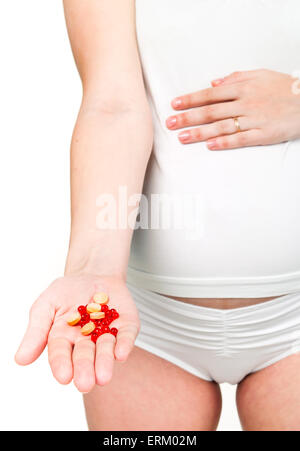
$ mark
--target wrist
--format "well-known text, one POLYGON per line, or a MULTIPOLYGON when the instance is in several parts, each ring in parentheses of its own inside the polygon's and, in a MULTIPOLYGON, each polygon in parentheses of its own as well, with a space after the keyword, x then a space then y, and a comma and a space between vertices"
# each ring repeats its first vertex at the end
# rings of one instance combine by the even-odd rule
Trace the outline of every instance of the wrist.
POLYGON ((121 281, 125 283, 126 281, 126 272, 114 271, 111 268, 99 267, 95 265, 88 262, 82 262, 82 266, 77 262, 75 263, 71 262, 67 259, 64 272, 64 276, 83 276, 87 275, 92 276, 99 277, 107 279, 116 279, 121 281))
POLYGON ((118 278, 119 279, 126 280, 127 269, 129 252, 122 252, 122 248, 115 249, 112 247, 106 245, 110 243, 89 243, 77 242, 75 243, 70 243, 65 266, 65 275, 78 274, 92 274, 97 276, 118 278))

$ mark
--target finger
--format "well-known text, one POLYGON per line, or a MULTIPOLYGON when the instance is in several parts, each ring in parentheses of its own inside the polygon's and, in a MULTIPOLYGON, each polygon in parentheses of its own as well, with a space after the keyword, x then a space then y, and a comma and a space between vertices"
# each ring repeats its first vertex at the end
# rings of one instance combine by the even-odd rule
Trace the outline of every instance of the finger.
POLYGON ((176 120, 172 122, 172 126, 167 127, 174 130, 192 126, 206 124, 211 123, 216 121, 234 117, 242 115, 242 104, 238 101, 217 104, 204 106, 199 108, 195 108, 179 114, 172 117, 176 120))
POLYGON ((229 85, 231 84, 249 80, 249 79, 253 78, 254 73, 257 72, 257 73, 261 71, 257 70, 253 70, 251 71, 237 71, 230 74, 222 78, 219 78, 212 81, 212 86, 215 87, 220 87, 225 85, 229 85))
POLYGON ((93 388, 95 384, 95 370, 94 366, 95 358, 95 346, 89 337, 84 338, 80 338, 75 344, 73 352, 74 383, 78 390, 85 393, 89 392, 93 388))
MULTIPOLYGON (((179 136, 181 143, 185 144, 189 144, 197 142, 207 141, 208 139, 220 136, 232 134, 236 133, 237 129, 233 118, 215 122, 211 124, 204 125, 200 127, 196 127, 185 131, 180 133, 179 136)), ((243 117, 238 117, 241 130, 244 131, 248 130, 253 127, 249 118, 243 117)))
POLYGON ((55 338, 50 338, 48 342, 48 359, 53 375, 58 382, 62 384, 67 384, 71 382, 73 376, 72 355, 72 346, 71 342, 67 339, 62 337, 57 337, 55 338))
POLYGON ((239 94, 238 89, 234 86, 226 86, 224 87, 220 87, 204 89, 196 92, 191 93, 175 98, 171 103, 172 107, 177 110, 180 110, 202 106, 230 100, 234 100, 238 98, 239 94))
POLYGON ((129 354, 133 348, 135 340, 137 336, 139 329, 137 325, 133 323, 130 323, 126 325, 121 327, 120 328, 117 335, 117 340, 115 348, 115 356, 117 360, 121 361, 125 361, 128 357, 129 354))
POLYGON ((26 365, 31 363, 37 359, 43 351, 47 343, 48 335, 54 319, 55 313, 55 309, 44 297, 40 297, 33 305, 30 311, 29 323, 25 335, 15 356, 15 361, 21 365, 26 365))
POLYGON ((232 149, 253 146, 262 144, 262 135, 261 131, 257 129, 252 129, 254 130, 250 130, 243 132, 237 133, 232 135, 224 136, 212 139, 207 142, 207 147, 211 150, 219 150, 232 149))
POLYGON ((111 378, 113 373, 114 355, 114 350, 116 339, 112 334, 106 333, 98 338, 96 345, 96 359, 95 363, 96 383, 99 385, 104 385, 109 382, 111 378))

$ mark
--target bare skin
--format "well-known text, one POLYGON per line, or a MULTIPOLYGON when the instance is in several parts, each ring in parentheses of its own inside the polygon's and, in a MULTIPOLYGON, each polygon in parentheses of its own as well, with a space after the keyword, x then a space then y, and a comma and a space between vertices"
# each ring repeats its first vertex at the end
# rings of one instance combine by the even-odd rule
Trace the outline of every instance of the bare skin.
POLYGON ((221 396, 219 386, 213 383, 201 380, 167 361, 137 347, 134 348, 125 364, 117 363, 114 367, 114 375, 109 385, 102 387, 96 387, 88 394, 84 396, 88 425, 90 430, 163 430, 174 431, 178 430, 211 431, 216 430, 221 412, 221 396))
POLYGON ((185 298, 173 296, 169 296, 169 297, 183 302, 210 308, 223 309, 231 309, 249 306, 269 301, 274 299, 279 296, 274 297, 254 298, 185 298))
MULTIPOLYGON (((71 209, 72 217, 70 243, 64 277, 56 280, 44 291, 31 308, 29 325, 15 358, 20 365, 28 365, 35 361, 48 345, 50 369, 59 383, 68 385, 72 380, 80 392, 85 393, 85 403, 88 422, 90 430, 216 430, 221 408, 220 390, 217 384, 201 380, 168 362, 134 346, 140 326, 136 307, 125 283, 132 232, 131 228, 107 230, 96 227, 97 199, 100 193, 111 193, 118 206, 117 192, 120 185, 127 186, 128 196, 141 193, 145 173, 153 142, 152 120, 145 90, 135 34, 135 0, 64 0, 67 27, 76 64, 82 81, 83 97, 71 144, 71 209), (116 338, 110 334, 101 335, 96 346, 88 338, 66 325, 66 317, 75 306, 86 303, 97 290, 109 293, 111 305, 121 313, 115 325, 120 330, 116 338)), ((205 101, 212 103, 231 100, 229 107, 243 106, 241 126, 254 127, 256 132, 231 136, 232 121, 227 122, 229 137, 222 136, 214 150, 246 145, 266 142, 260 128, 266 127, 268 141, 276 142, 298 136, 298 103, 290 94, 290 78, 265 71, 253 74, 236 75, 215 85, 216 90, 189 96, 177 110, 206 106, 205 101), (248 122, 249 92, 254 103, 256 91, 263 115, 262 125, 248 122), (288 135, 279 135, 265 125, 276 109, 282 111, 282 116, 275 119, 290 126, 284 128, 288 135), (272 90, 289 94, 281 96, 280 105, 274 105, 278 96, 272 94, 272 90), (264 86, 268 86, 268 96, 261 97, 264 86)), ((238 407, 244 429, 300 429, 299 376, 300 366, 299 355, 282 360, 277 364, 246 378, 238 387, 238 407)), ((180 300, 216 308, 231 308, 266 301, 267 299, 187 299, 180 300)), ((220 112, 219 106, 214 106, 182 116, 188 121, 179 122, 176 129, 207 123, 207 112, 213 121, 225 118, 211 115, 220 112)), ((192 139, 207 139, 220 136, 214 127, 204 130, 192 139)))
POLYGON ((299 385, 300 363, 300 353, 290 356, 258 372, 247 376, 239 385, 237 389, 237 405, 240 419, 242 426, 245 431, 300 431, 300 394, 299 385))

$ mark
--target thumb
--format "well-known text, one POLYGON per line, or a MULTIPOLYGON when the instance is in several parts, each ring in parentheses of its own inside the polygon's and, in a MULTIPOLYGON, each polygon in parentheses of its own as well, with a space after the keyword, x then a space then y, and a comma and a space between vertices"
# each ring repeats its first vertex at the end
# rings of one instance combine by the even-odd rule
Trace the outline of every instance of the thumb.
POLYGON ((26 332, 17 352, 15 356, 15 361, 20 365, 27 365, 35 361, 41 354, 47 345, 48 335, 54 319, 55 313, 55 309, 48 300, 47 301, 43 295, 31 306, 29 322, 26 332))

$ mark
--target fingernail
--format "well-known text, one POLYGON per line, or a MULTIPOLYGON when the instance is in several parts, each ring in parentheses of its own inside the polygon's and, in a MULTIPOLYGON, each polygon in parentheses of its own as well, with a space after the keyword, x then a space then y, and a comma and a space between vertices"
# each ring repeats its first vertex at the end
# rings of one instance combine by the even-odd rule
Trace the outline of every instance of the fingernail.
POLYGON ((213 80, 212 83, 214 85, 219 85, 223 83, 225 79, 223 78, 218 78, 220 79, 213 80))
POLYGON ((206 143, 208 148, 211 150, 216 149, 217 147, 217 141, 218 140, 215 139, 207 141, 207 143, 206 143))
POLYGON ((185 143, 185 142, 189 141, 191 136, 190 133, 191 132, 186 131, 181 133, 178 136, 178 137, 180 141, 185 143))
POLYGON ((167 126, 167 127, 172 128, 175 126, 176 126, 177 120, 176 116, 172 116, 174 117, 169 117, 166 122, 167 126))
POLYGON ((172 106, 175 108, 179 108, 182 104, 182 100, 179 98, 177 98, 172 101, 172 106))

